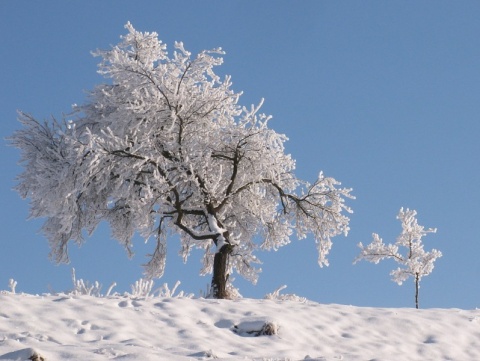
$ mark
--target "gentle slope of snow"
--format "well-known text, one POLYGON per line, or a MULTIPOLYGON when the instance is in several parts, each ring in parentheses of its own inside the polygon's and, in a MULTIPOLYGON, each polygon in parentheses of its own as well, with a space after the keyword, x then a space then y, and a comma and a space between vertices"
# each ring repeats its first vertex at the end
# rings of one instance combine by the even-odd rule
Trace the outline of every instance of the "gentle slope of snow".
POLYGON ((455 360, 480 360, 480 310, 440 309, 425 310, 364 308, 339 305, 325 305, 312 302, 303 302, 242 299, 236 301, 180 298, 159 298, 135 299, 124 297, 99 298, 88 296, 50 295, 36 296, 3 292, 0 296, 0 360, 27 360, 35 350, 48 361, 67 360, 142 360, 206 360, 216 358, 222 360, 455 360), (235 332, 235 326, 261 325, 263 321, 272 321, 278 328, 278 335, 253 337, 244 332, 235 332))

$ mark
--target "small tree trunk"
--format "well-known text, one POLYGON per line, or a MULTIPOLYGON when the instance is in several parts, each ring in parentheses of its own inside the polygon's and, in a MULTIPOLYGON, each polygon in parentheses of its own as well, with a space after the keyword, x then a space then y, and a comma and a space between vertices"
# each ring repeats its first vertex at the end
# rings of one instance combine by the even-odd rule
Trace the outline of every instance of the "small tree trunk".
POLYGON ((227 275, 226 273, 229 255, 232 253, 232 246, 229 244, 225 244, 214 256, 213 272, 212 283, 212 287, 213 297, 219 299, 224 299, 228 297, 226 289, 227 281, 227 275))
POLYGON ((416 309, 419 309, 419 276, 417 273, 415 276, 415 299, 416 309))

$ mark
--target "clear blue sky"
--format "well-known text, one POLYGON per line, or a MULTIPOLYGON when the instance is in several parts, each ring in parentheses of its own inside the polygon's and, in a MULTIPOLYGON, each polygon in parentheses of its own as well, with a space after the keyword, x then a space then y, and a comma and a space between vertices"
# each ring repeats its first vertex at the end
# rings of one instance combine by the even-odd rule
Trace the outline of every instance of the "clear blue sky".
MULTIPOLYGON (((480 186, 480 2, 476 1, 203 1, 15 1, 0 1, 0 118, 0 134, 3 139, 19 128, 15 110, 28 111, 40 119, 70 112, 71 104, 85 102, 85 92, 102 81, 90 51, 116 44, 128 20, 141 31, 156 31, 171 50, 174 40, 184 41, 186 48, 194 52, 221 46, 227 53, 219 72, 232 75, 235 90, 245 92, 240 102, 247 106, 265 97, 264 112, 274 115, 270 126, 290 138, 286 149, 297 161, 297 176, 313 181, 320 170, 353 188, 357 199, 349 203, 353 208, 349 237, 335 237, 328 268, 318 268, 313 240, 296 241, 277 252, 257 254, 265 263, 257 286, 253 286, 236 276, 236 284, 244 296, 258 298, 284 284, 289 285, 285 292, 297 294, 319 302, 381 307, 414 307, 412 280, 399 287, 390 280, 389 272, 397 266, 388 260, 376 265, 365 262, 351 265, 358 252, 357 242, 370 243, 372 231, 378 233, 386 242, 394 242, 402 227, 396 217, 401 206, 417 210, 419 223, 439 230, 424 239, 426 249, 437 248, 443 252, 432 274, 421 281, 420 307, 480 308, 479 222, 480 186)), ((137 239, 135 259, 129 261, 121 246, 109 238, 107 226, 100 229, 80 248, 70 245, 71 265, 54 265, 49 261, 47 240, 38 233, 42 220, 27 220, 30 205, 11 190, 19 173, 19 152, 3 143, 1 151, 0 206, 0 289, 7 289, 9 277, 18 281, 17 291, 36 293, 70 290, 72 266, 80 279, 102 282, 105 292, 112 281, 118 282, 115 291, 122 292, 143 275, 141 264, 152 245, 137 239)), ((196 293, 210 282, 210 277, 199 277, 200 257, 194 254, 186 266, 177 255, 179 243, 171 239, 166 275, 155 284, 182 282, 181 289, 196 293)))

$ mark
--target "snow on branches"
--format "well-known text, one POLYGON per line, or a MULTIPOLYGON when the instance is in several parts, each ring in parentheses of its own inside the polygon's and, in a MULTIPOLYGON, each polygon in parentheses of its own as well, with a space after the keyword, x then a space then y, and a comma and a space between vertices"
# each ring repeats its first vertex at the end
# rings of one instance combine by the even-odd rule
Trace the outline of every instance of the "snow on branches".
POLYGON ((443 255, 440 251, 433 249, 429 252, 425 252, 422 238, 429 233, 436 233, 436 229, 431 228, 427 229, 417 223, 416 215, 417 211, 401 208, 397 217, 402 222, 402 231, 394 244, 385 244, 378 234, 373 233, 373 240, 369 245, 365 246, 361 243, 357 244, 362 251, 353 263, 364 260, 377 264, 382 260, 386 258, 391 258, 401 265, 390 273, 393 281, 400 285, 410 277, 414 277, 416 288, 416 306, 418 309, 418 295, 419 283, 422 277, 428 275, 433 271, 434 265, 434 261, 443 255), (402 246, 404 253, 398 251, 402 246))
POLYGON ((91 234, 103 219, 110 224, 112 234, 130 253, 132 238, 136 231, 145 239, 154 238, 157 244, 145 268, 147 277, 161 277, 164 271, 168 234, 177 233, 181 239, 181 256, 186 260, 194 247, 205 251, 203 273, 212 272, 218 264, 224 264, 221 272, 224 279, 234 270, 255 283, 259 270, 253 266, 260 262, 253 253, 258 249, 276 249, 289 243, 294 230, 300 239, 312 234, 317 244, 320 265, 326 265, 332 237, 348 231, 350 209, 344 200, 351 197, 349 188, 341 188, 339 182, 321 173, 313 185, 298 179, 294 176, 295 162, 285 151, 284 143, 288 138, 267 127, 270 116, 260 113, 261 104, 248 108, 237 105, 241 94, 232 91, 229 75, 222 80, 213 70, 222 63, 222 49, 203 51, 194 57, 178 41, 171 56, 155 33, 141 33, 127 23, 127 33, 118 45, 108 50, 97 50, 94 55, 100 57, 99 71, 108 81, 97 86, 90 94, 88 103, 75 107, 72 120, 40 122, 30 115, 21 112, 19 118, 24 127, 12 136, 11 143, 21 149, 24 168, 17 189, 23 198, 31 198, 31 216, 46 218, 43 230, 51 245, 53 258, 57 261, 68 261, 67 245, 70 240, 81 244, 84 232, 91 234), (261 235, 263 240, 259 244, 257 235, 261 235))

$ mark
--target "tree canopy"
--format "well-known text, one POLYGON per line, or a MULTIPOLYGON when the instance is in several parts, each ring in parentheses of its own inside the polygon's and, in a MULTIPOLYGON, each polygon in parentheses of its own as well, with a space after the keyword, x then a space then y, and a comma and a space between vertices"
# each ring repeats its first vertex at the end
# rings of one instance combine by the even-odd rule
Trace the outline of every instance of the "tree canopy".
POLYGON ((260 112, 261 104, 247 108, 239 105, 240 93, 233 92, 230 76, 220 78, 213 69, 222 64, 222 49, 203 51, 193 57, 180 42, 176 42, 171 56, 156 33, 138 32, 127 22, 127 33, 118 45, 108 50, 98 50, 93 54, 101 58, 98 71, 108 80, 91 91, 85 104, 74 107, 74 112, 64 119, 39 121, 29 114, 20 113, 19 120, 24 126, 11 137, 12 144, 21 149, 24 171, 19 177, 17 189, 23 198, 31 198, 31 216, 46 218, 42 230, 52 246, 51 256, 58 262, 68 261, 67 244, 71 241, 82 244, 85 233, 91 234, 102 220, 109 222, 113 238, 118 240, 130 254, 133 236, 136 232, 146 239, 154 239, 155 245, 145 269, 147 277, 160 277, 164 272, 168 235, 179 234, 181 243, 181 254, 185 261, 194 247, 204 250, 202 274, 214 272, 214 287, 218 287, 214 267, 216 255, 225 254, 218 272, 223 279, 234 270, 254 283, 259 273, 255 251, 277 249, 289 243, 293 233, 301 240, 311 233, 317 245, 319 266, 328 265, 327 257, 332 245, 331 238, 348 230, 350 208, 344 202, 351 197, 351 189, 341 187, 339 182, 321 173, 313 184, 299 179, 294 175, 295 161, 285 152, 284 143, 288 138, 267 127, 270 117, 260 112))

